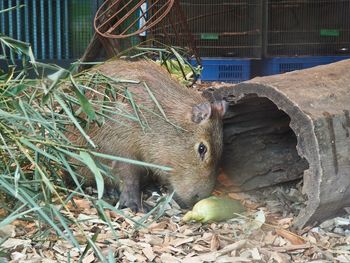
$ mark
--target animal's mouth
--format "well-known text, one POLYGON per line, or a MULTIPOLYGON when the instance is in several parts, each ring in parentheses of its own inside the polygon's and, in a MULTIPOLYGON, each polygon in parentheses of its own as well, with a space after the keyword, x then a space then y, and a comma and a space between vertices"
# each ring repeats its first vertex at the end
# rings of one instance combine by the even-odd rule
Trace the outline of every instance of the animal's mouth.
POLYGON ((185 202, 180 196, 176 194, 176 192, 175 191, 173 198, 180 207, 183 208, 187 209, 192 207, 196 202, 200 201, 201 198, 199 194, 194 195, 189 202, 185 202))
POLYGON ((190 205, 183 201, 180 196, 176 194, 176 193, 175 191, 173 198, 176 202, 181 208, 190 208, 190 205))

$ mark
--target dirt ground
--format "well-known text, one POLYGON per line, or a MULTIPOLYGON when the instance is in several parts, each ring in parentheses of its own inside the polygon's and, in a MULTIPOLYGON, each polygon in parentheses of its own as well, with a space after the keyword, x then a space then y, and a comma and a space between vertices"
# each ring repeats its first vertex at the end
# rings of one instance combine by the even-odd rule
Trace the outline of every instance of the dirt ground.
MULTIPOLYGON (((53 230, 46 229, 37 222, 27 222, 18 220, 0 230, 0 236, 8 236, 7 240, 0 245, 2 251, 6 251, 10 258, 3 257, 0 262, 78 262, 81 255, 87 247, 86 239, 82 232, 91 237, 95 235, 96 239, 96 244, 105 256, 113 255, 117 262, 183 262, 187 263, 208 262, 350 262, 350 213, 324 222, 320 225, 299 230, 292 229, 293 221, 304 201, 301 192, 301 182, 262 189, 248 193, 229 193, 230 186, 224 183, 215 193, 219 195, 224 192, 233 199, 240 200, 246 211, 239 216, 224 222, 203 224, 194 222, 185 223, 181 220, 185 212, 173 200, 163 207, 165 214, 155 221, 153 216, 149 217, 145 223, 150 224, 147 228, 136 226, 131 220, 112 212, 107 213, 112 222, 113 230, 103 220, 99 219, 96 209, 92 207, 88 200, 80 199, 74 199, 79 208, 70 207, 76 219, 80 221, 81 229, 72 225, 72 231, 80 245, 80 251, 62 238, 56 236, 53 230)), ((84 263, 95 262, 101 262, 91 248, 85 251, 84 263)), ((149 205, 154 205, 161 196, 155 193, 145 201, 149 205)), ((134 220, 142 219, 143 213, 134 214, 128 210, 122 210, 134 220)))

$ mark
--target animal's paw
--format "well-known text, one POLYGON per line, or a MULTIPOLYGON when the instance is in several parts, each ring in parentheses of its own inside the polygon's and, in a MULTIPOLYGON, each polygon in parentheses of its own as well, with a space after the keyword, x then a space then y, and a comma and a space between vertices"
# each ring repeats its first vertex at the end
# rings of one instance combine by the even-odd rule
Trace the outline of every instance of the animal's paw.
POLYGON ((104 200, 113 205, 116 205, 119 199, 120 193, 116 188, 110 188, 106 187, 104 195, 104 200))
POLYGON ((119 202, 119 206, 117 206, 121 209, 122 208, 129 208, 134 212, 142 211, 141 200, 141 199, 140 195, 131 195, 130 193, 126 192, 122 192, 120 196, 119 202))

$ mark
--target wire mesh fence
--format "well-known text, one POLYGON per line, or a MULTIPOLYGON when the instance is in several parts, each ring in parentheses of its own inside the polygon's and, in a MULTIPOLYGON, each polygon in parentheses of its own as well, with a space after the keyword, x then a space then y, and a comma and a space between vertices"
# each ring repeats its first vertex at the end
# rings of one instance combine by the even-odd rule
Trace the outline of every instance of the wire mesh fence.
MULTIPOLYGON (((264 49, 268 57, 281 56, 299 56, 350 55, 350 0, 268 0, 264 1, 256 0, 205 0, 201 1, 189 0, 179 0, 182 10, 174 12, 157 26, 137 37, 141 39, 152 38, 171 45, 180 46, 196 46, 201 57, 261 58, 264 49), (263 32, 264 18, 267 17, 267 30, 263 32), (182 12, 188 24, 181 23, 182 12), (263 44, 263 33, 267 37, 263 44), (263 6, 267 1, 267 9, 263 6)), ((20 40, 31 43, 35 56, 39 59, 72 59, 79 58, 83 53, 93 34, 93 18, 98 7, 104 0, 0 0, 0 11, 15 6, 23 6, 10 12, 0 13, 0 32, 20 40)), ((146 17, 154 14, 149 13, 141 15, 140 10, 135 10, 135 16, 146 17)), ((119 3, 138 2, 127 0, 119 3)), ((158 2, 149 0, 147 4, 158 2)), ((130 41, 133 45, 139 41, 130 41)), ((136 26, 141 26, 141 19, 136 26)))
POLYGON ((205 0, 201 1, 189 0, 181 0, 180 2, 188 21, 189 28, 194 37, 200 56, 207 57, 235 57, 260 58, 262 49, 262 17, 263 5, 261 0, 238 0, 234 1, 220 0, 205 0))
MULTIPOLYGON (((155 46, 165 44, 165 45, 174 46, 185 49, 189 55, 193 55, 197 56, 197 50, 193 38, 192 32, 190 32, 189 27, 187 23, 187 18, 178 0, 174 2, 168 14, 161 19, 157 24, 148 30, 142 35, 140 34, 142 40, 147 40, 146 44, 153 43, 151 44, 155 46)), ((157 0, 153 1, 148 1, 148 5, 152 5, 152 2, 154 2, 154 8, 150 9, 147 13, 147 17, 153 17, 160 18, 163 16, 163 12, 159 12, 163 9, 161 2, 157 0)))
POLYGON ((268 0, 268 26, 267 55, 272 56, 319 55, 333 55, 350 54, 350 0, 268 0))

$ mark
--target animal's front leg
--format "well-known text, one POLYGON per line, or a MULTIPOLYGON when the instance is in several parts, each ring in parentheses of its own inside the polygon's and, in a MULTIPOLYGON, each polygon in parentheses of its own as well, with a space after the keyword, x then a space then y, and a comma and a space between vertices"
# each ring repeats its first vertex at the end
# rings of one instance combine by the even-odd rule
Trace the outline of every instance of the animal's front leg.
POLYGON ((131 209, 132 211, 136 212, 142 210, 141 202, 140 185, 140 175, 142 172, 142 167, 137 166, 128 164, 123 164, 119 172, 120 178, 120 188, 121 192, 119 202, 119 208, 123 208, 127 207, 131 209))

